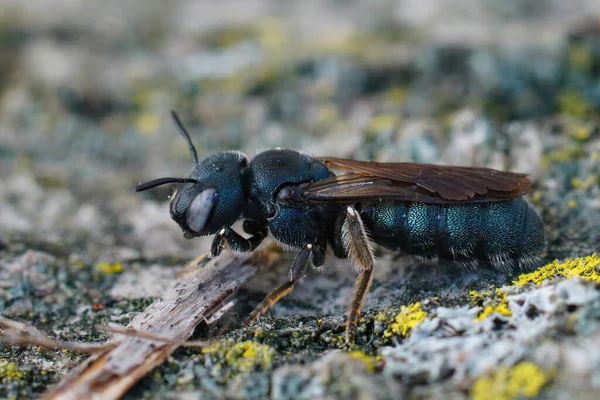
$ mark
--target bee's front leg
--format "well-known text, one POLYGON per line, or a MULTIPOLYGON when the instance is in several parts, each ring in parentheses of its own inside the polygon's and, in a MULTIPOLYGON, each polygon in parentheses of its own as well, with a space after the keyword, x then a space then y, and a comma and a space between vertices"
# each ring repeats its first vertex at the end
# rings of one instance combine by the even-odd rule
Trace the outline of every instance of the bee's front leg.
POLYGON ((267 235, 267 228, 248 221, 244 221, 244 230, 252 235, 250 238, 245 238, 240 235, 230 227, 224 227, 214 237, 211 247, 211 256, 218 256, 224 248, 225 241, 227 242, 232 250, 236 252, 249 252, 256 249, 267 235))
POLYGON ((350 205, 347 209, 346 217, 342 227, 342 239, 344 247, 350 258, 352 263, 359 271, 354 288, 352 299, 349 306, 346 330, 346 340, 345 347, 349 347, 355 342, 357 326, 359 320, 361 307, 372 282, 372 274, 375 260, 373 251, 358 211, 350 205))

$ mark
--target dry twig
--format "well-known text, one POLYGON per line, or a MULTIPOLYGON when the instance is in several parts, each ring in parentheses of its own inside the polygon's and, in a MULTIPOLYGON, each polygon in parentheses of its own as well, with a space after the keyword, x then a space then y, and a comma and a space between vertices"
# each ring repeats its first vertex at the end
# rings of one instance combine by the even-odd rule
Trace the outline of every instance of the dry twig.
POLYGON ((261 267, 269 265, 276 259, 274 253, 266 251, 255 252, 252 256, 244 256, 227 254, 212 260, 201 258, 196 260, 203 268, 197 276, 191 279, 180 279, 169 293, 157 300, 134 318, 126 328, 110 326, 106 329, 118 334, 108 342, 110 347, 94 355, 64 378, 57 386, 46 393, 44 399, 117 399, 147 373, 159 365, 179 346, 203 346, 204 342, 186 342, 193 332, 198 323, 216 317, 223 308, 228 306, 227 300, 242 285, 255 275, 261 267))
POLYGON ((114 347, 114 344, 106 343, 77 343, 60 341, 49 339, 42 333, 35 328, 25 323, 6 318, 0 317, 0 325, 1 329, 0 341, 16 346, 29 345, 38 346, 46 349, 57 350, 71 350, 82 353, 87 353, 91 354, 104 352, 114 347))

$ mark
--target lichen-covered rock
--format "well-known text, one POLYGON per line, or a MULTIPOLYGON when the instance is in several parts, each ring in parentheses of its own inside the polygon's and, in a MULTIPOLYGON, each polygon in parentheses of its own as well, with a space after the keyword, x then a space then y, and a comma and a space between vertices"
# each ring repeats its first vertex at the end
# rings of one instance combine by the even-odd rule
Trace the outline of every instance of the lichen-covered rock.
MULTIPOLYGON (((127 398, 368 398, 564 398, 599 394, 600 382, 600 318, 599 275, 600 211, 599 38, 598 5, 589 1, 565 17, 564 6, 545 1, 533 8, 522 2, 469 2, 466 8, 432 0, 425 9, 420 2, 295 3, 282 6, 263 0, 234 7, 219 3, 147 0, 143 6, 133 3, 42 2, 33 8, 25 2, 7 2, 0 17, 0 315, 28 322, 49 336, 75 342, 103 341, 108 337, 97 325, 125 324, 167 290, 171 281, 189 272, 181 268, 210 247, 210 238, 187 241, 169 215, 167 202, 173 190, 167 185, 139 195, 131 191, 139 182, 162 176, 185 176, 191 165, 188 148, 167 116, 170 109, 177 109, 193 137, 200 157, 225 149, 239 149, 251 156, 270 147, 293 147, 314 154, 364 159, 486 166, 528 173, 536 190, 527 198, 541 214, 546 227, 547 253, 532 271, 463 270, 452 264, 430 265, 377 248, 377 264, 352 351, 343 353, 345 314, 356 274, 349 262, 329 255, 321 272, 310 271, 293 292, 254 325, 242 329, 239 323, 266 294, 286 279, 293 253, 240 289, 234 305, 215 326, 198 328, 195 337, 217 340, 205 349, 180 349, 127 393, 127 398)), ((85 358, 71 351, 42 351, 36 347, 18 348, 0 344, 0 398, 36 397, 85 358)))

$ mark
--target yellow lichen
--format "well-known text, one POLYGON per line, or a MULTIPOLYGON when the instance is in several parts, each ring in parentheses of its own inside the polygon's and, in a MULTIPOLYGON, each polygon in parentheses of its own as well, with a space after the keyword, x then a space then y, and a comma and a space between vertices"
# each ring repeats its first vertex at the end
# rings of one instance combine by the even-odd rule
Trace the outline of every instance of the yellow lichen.
POLYGON ((576 118, 584 118, 589 117, 592 112, 592 108, 593 108, 585 96, 581 93, 577 91, 569 89, 565 89, 559 93, 557 100, 560 113, 566 115, 576 118))
POLYGON ((579 126, 574 129, 570 130, 569 133, 574 139, 583 141, 587 140, 591 137, 592 131, 593 130, 589 128, 591 127, 583 126, 579 126))
POLYGON ((506 316, 512 316, 512 311, 509 309, 507 304, 501 303, 500 305, 494 306, 488 306, 479 314, 477 318, 475 318, 476 321, 480 321, 485 319, 492 314, 497 313, 499 313, 506 316))
POLYGON ((541 285, 544 281, 561 277, 569 278, 576 277, 591 281, 600 282, 600 275, 598 270, 600 265, 600 257, 595 254, 584 257, 569 259, 562 262, 555 260, 551 263, 533 272, 520 275, 517 280, 513 282, 515 285, 522 286, 531 282, 537 285, 541 285))
POLYGON ((328 35, 325 37, 320 37, 313 42, 308 44, 304 49, 306 52, 317 53, 329 53, 340 54, 350 56, 357 56, 364 48, 365 40, 368 38, 362 37, 365 35, 359 35, 352 32, 339 32, 338 34, 332 35, 328 35))
POLYGON ((572 199, 568 201, 567 205, 569 208, 573 208, 577 206, 577 201, 573 199, 572 199))
POLYGON ((482 305, 484 300, 486 297, 491 295, 491 291, 484 291, 480 292, 474 291, 473 290, 469 292, 469 295, 475 303, 477 305, 482 305))
POLYGON ((556 162, 566 162, 577 159, 581 158, 585 153, 581 143, 572 143, 561 147, 543 156, 542 160, 545 168, 549 167, 551 163, 556 162))
POLYGON ((386 100, 394 104, 400 105, 404 103, 405 103, 407 97, 407 93, 406 89, 399 87, 393 87, 386 91, 384 95, 386 100))
POLYGON ((515 399, 521 397, 529 398, 536 397, 544 385, 548 382, 550 377, 535 364, 527 361, 523 361, 510 368, 501 368, 492 375, 478 378, 472 386, 470 395, 473 400, 506 400, 515 399))
MULTIPOLYGON (((399 313, 394 317, 393 321, 388 329, 384 331, 383 336, 386 337, 390 337, 394 335, 398 335, 403 337, 407 337, 413 328, 414 328, 426 318, 427 314, 421 307, 421 303, 417 302, 406 306, 402 306, 399 313)), ((376 318, 377 320, 380 316, 379 314, 376 318)))
POLYGON ((257 27, 257 38, 261 46, 271 51, 280 52, 285 46, 288 35, 286 25, 282 20, 272 17, 268 17, 260 22, 257 27))
POLYGON ((360 350, 354 350, 349 352, 349 355, 354 358, 360 360, 365 364, 366 370, 369 373, 373 373, 375 370, 375 363, 377 362, 377 358, 373 356, 367 355, 364 351, 360 350))
POLYGON ((321 125, 330 125, 335 123, 339 118, 339 113, 337 108, 334 104, 326 103, 317 109, 316 116, 316 124, 321 125))
MULTIPOLYGON (((517 286, 523 286, 531 282, 537 285, 541 285, 544 281, 560 277, 567 278, 571 278, 578 277, 589 281, 600 282, 600 258, 595 253, 585 257, 573 258, 560 262, 556 259, 551 263, 544 266, 536 271, 519 275, 519 278, 512 283, 517 286)), ((492 292, 486 291, 480 292, 470 291, 469 294, 476 306, 484 307, 483 311, 474 319, 479 322, 494 313, 499 313, 508 317, 512 316, 512 312, 508 306, 508 301, 506 295, 502 289, 496 289, 495 294, 496 300, 490 298, 492 292), (485 304, 487 302, 492 304, 485 304)))
POLYGON ((539 203, 542 197, 542 196, 541 192, 537 191, 531 195, 530 200, 532 203, 537 204, 539 203))
POLYGON ((263 337, 264 335, 264 331, 260 327, 256 329, 254 333, 254 337, 258 339, 263 337))
POLYGON ((225 48, 235 46, 247 39, 250 35, 254 35, 253 34, 252 30, 247 27, 243 26, 232 26, 215 30, 207 35, 205 39, 208 43, 218 48, 225 48))
POLYGON ((387 319, 388 319, 384 313, 380 312, 375 316, 375 320, 378 321, 387 321, 387 319))
POLYGON ((146 113, 148 114, 143 114, 138 117, 135 122, 136 127, 138 131, 144 134, 151 134, 157 131, 160 125, 161 121, 160 116, 153 114, 146 113))
POLYGON ((104 262, 99 262, 96 266, 96 270, 106 275, 110 275, 122 272, 123 270, 123 266, 121 263, 117 262, 112 263, 104 262))
POLYGON ((589 175, 583 180, 577 177, 572 177, 571 182, 572 187, 576 189, 587 190, 594 186, 597 180, 597 178, 592 175, 589 175))
POLYGON ((0 360, 0 382, 6 382, 10 381, 19 380, 23 378, 23 374, 15 363, 9 362, 5 360, 0 360))
POLYGON ((270 369, 272 365, 272 360, 275 355, 275 350, 270 346, 256 342, 251 341, 247 341, 236 343, 231 340, 217 342, 211 346, 203 349, 201 353, 218 355, 219 359, 224 360, 227 365, 240 372, 248 372, 257 370, 261 370, 265 371, 270 369))
POLYGON ((393 114, 380 114, 373 117, 369 122, 367 127, 367 131, 374 132, 390 131, 394 129, 398 126, 399 120, 397 116, 393 114))
MULTIPOLYGON (((486 305, 482 312, 473 320, 477 321, 481 321, 485 319, 492 314, 497 313, 508 317, 512 316, 512 312, 508 305, 508 301, 506 297, 506 293, 500 289, 495 289, 495 296, 497 300, 493 301, 492 304, 486 305)), ((486 300, 483 296, 489 296, 492 294, 488 291, 479 293, 472 290, 469 294, 471 298, 475 299, 476 305, 483 306, 486 300)))

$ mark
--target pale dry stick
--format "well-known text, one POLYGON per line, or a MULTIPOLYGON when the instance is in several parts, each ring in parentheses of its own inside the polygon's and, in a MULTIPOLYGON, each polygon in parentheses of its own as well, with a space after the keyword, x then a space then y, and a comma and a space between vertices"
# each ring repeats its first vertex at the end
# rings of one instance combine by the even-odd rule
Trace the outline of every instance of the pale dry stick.
MULTIPOLYGON (((70 350, 85 354, 91 354, 103 352, 115 347, 118 343, 81 343, 53 340, 44 336, 44 334, 26 323, 2 317, 0 317, 0 342, 13 346, 35 346, 50 350, 70 350)), ((183 347, 205 347, 211 344, 211 342, 203 341, 187 341, 175 340, 145 331, 137 330, 133 328, 114 324, 107 325, 97 325, 96 328, 107 332, 157 341, 167 344, 177 345, 183 347)))
POLYGON ((87 353, 91 354, 104 352, 115 346, 109 343, 81 343, 67 342, 49 339, 42 333, 35 328, 25 323, 2 317, 0 317, 0 341, 14 346, 24 346, 31 345, 53 350, 70 350, 81 353, 87 353))
POLYGON ((45 393, 43 399, 90 399, 99 400, 118 399, 131 387, 146 374, 165 361, 170 354, 190 337, 198 323, 211 318, 224 306, 227 299, 241 286, 258 273, 261 268, 270 265, 277 257, 276 253, 262 250, 250 256, 226 254, 211 260, 201 259, 202 269, 195 278, 178 281, 171 290, 135 317, 128 326, 131 332, 142 332, 143 337, 119 334, 107 343, 114 344, 114 348, 94 355, 62 380, 57 386, 45 393), (147 335, 155 335, 152 339, 147 335))

